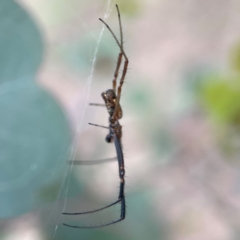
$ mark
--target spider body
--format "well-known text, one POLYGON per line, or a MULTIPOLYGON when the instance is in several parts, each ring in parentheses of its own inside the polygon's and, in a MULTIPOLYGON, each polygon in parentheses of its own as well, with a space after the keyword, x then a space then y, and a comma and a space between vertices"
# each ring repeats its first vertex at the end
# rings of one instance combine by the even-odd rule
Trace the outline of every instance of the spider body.
MULTIPOLYGON (((109 114, 109 126, 107 127, 95 124, 89 123, 91 125, 104 128, 108 128, 109 132, 106 137, 106 142, 110 143, 114 142, 118 163, 119 177, 120 181, 120 185, 119 194, 117 200, 108 205, 101 208, 90 211, 83 212, 77 213, 68 213, 64 212, 63 214, 68 215, 77 215, 94 213, 105 209, 115 205, 119 203, 121 207, 120 212, 120 217, 116 220, 106 223, 98 225, 90 226, 76 226, 63 223, 63 225, 74 228, 97 228, 106 226, 114 224, 121 221, 125 219, 126 213, 125 192, 124 194, 125 180, 125 172, 124 159, 121 140, 122 136, 122 127, 119 122, 123 115, 123 112, 120 103, 121 92, 127 70, 128 64, 128 59, 124 51, 123 46, 122 28, 121 23, 120 14, 117 4, 116 6, 118 13, 119 24, 120 28, 120 43, 115 35, 107 24, 101 19, 100 19, 110 32, 115 40, 120 50, 112 84, 112 89, 109 89, 103 92, 101 95, 103 99, 107 110, 109 114), (123 69, 119 83, 117 87, 117 79, 123 56, 125 60, 123 67, 123 69)), ((90 104, 97 106, 102 106, 102 104, 90 104)), ((94 164, 97 161, 93 160, 94 164)))

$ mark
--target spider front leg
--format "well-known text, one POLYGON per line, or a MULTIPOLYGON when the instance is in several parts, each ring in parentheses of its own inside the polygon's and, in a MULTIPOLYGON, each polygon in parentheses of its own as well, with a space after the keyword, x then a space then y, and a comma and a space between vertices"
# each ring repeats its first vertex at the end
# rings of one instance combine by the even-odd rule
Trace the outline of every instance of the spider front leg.
POLYGON ((115 103, 115 108, 114 112, 112 116, 113 119, 115 119, 117 115, 118 115, 121 108, 120 104, 120 100, 121 94, 122 86, 124 82, 127 71, 128 63, 129 63, 128 58, 125 58, 125 60, 122 76, 120 80, 118 88, 117 95, 115 103))
POLYGON ((113 89, 116 94, 116 82, 118 75, 121 64, 122 58, 122 54, 123 56, 122 52, 120 52, 118 58, 117 64, 114 75, 113 84, 113 89))

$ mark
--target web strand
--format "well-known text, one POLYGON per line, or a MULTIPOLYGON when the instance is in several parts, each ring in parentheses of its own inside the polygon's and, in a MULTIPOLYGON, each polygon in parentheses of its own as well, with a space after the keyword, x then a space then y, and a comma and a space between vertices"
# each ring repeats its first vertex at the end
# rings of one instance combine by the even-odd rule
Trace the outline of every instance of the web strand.
MULTIPOLYGON (((103 35, 104 30, 103 26, 97 39, 97 41, 92 61, 91 70, 88 78, 87 78, 85 90, 83 93, 82 91, 77 95, 82 97, 77 100, 76 111, 80 113, 77 117, 77 121, 76 132, 74 135, 73 140, 73 144, 70 151, 70 159, 75 159, 78 144, 80 140, 79 137, 81 134, 83 121, 85 116, 89 101, 90 91, 92 85, 95 68, 96 58, 97 60, 97 55, 100 43, 103 35), (81 109, 81 111, 78 110, 81 109)), ((64 212, 66 208, 67 204, 67 197, 70 184, 70 181, 74 164, 73 165, 73 161, 69 166, 67 171, 63 179, 63 181, 61 185, 61 189, 59 192, 57 199, 59 199, 63 192, 64 201, 62 209, 63 210, 60 212, 64 212)), ((112 3, 111 5, 112 0, 108 0, 106 10, 104 15, 104 19, 108 18, 109 15, 112 9, 112 3)), ((60 217, 53 234, 53 240, 55 237, 57 232, 58 226, 62 220, 62 218, 60 217)), ((96 22, 98 18, 96 16, 96 22)))

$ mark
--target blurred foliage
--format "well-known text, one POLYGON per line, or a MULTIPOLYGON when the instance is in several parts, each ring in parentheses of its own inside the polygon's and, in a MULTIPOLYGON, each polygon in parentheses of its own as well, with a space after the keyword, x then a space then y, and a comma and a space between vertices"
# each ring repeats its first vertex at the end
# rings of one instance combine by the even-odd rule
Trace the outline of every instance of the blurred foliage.
MULTIPOLYGON (((0 76, 0 83, 9 81, 18 80, 24 77, 34 76, 37 70, 42 59, 42 40, 38 29, 29 15, 12 0, 0 0, 0 29, 1 33, 0 38, 0 63, 1 67, 0 76)), ((33 77, 31 81, 34 81, 33 77)))
POLYGON ((44 201, 52 202, 53 201, 57 199, 59 191, 61 190, 61 186, 59 181, 54 181, 56 182, 52 182, 46 186, 41 189, 41 190, 36 197, 36 201, 38 201, 38 199, 44 199, 44 201))
POLYGON ((41 188, 57 177, 59 173, 63 170, 68 154, 68 149, 70 142, 69 130, 67 122, 62 111, 53 99, 44 91, 40 89, 33 82, 21 81, 8 83, 2 86, 0 92, 0 110, 2 114, 0 119, 1 163, 0 173, 1 193, 1 216, 13 216, 29 210, 35 206, 35 196, 41 188))
POLYGON ((232 71, 233 70, 240 71, 240 45, 238 44, 233 47, 230 56, 230 66, 231 68, 229 74, 225 75, 218 73, 213 73, 205 75, 201 80, 201 84, 199 84, 198 89, 199 89, 198 93, 201 100, 203 104, 206 108, 213 119, 220 124, 227 126, 239 127, 240 125, 240 74, 232 71))
POLYGON ((124 225, 125 229, 124 229, 127 233, 123 239, 140 239, 144 240, 148 238, 152 240, 168 240, 168 225, 166 220, 163 214, 155 213, 160 209, 152 203, 153 200, 159 192, 157 191, 153 193, 145 190, 146 191, 136 192, 128 195, 127 204, 130 210, 124 225), (128 224, 131 226, 131 231, 129 231, 128 224), (128 228, 128 233, 127 231, 128 228))
POLYGON ((239 42, 233 46, 231 51, 230 54, 230 66, 235 70, 239 72, 240 72, 240 42, 239 42))
POLYGON ((118 2, 117 3, 121 12, 121 14, 127 15, 129 16, 133 16, 137 14, 138 14, 141 9, 142 4, 141 1, 133 0, 122 0, 118 2))
POLYGON ((156 156, 153 156, 153 159, 155 159, 159 162, 162 158, 170 155, 175 147, 174 138, 170 129, 166 127, 166 121, 163 115, 159 110, 164 103, 156 102, 156 98, 155 96, 159 93, 158 89, 153 89, 153 87, 148 84, 149 80, 145 78, 145 80, 142 76, 137 79, 131 79, 132 83, 136 82, 139 84, 128 85, 127 89, 124 90, 125 98, 127 102, 128 107, 132 112, 136 112, 140 118, 140 123, 142 119, 142 122, 140 128, 144 133, 145 139, 149 139, 149 148, 151 148, 151 153, 156 156), (150 126, 156 126, 153 128, 150 126))
POLYGON ((236 45, 233 49, 230 56, 230 64, 231 68, 228 74, 214 73, 208 74, 203 77, 198 85, 198 95, 203 107, 207 110, 207 112, 215 125, 220 146, 224 153, 231 154, 239 152, 239 134, 238 134, 240 127, 240 63, 240 45, 236 45))
POLYGON ((226 78, 219 75, 211 75, 204 79, 204 83, 201 88, 200 92, 202 101, 207 109, 208 109, 209 113, 214 120, 222 124, 239 126, 240 122, 240 78, 231 80, 226 78))
MULTIPOLYGON (((157 113, 157 111, 153 111, 152 107, 153 108, 158 108, 155 103, 155 98, 153 92, 154 90, 151 85, 148 84, 148 79, 140 77, 142 78, 139 78, 131 79, 132 82, 136 82, 139 84, 127 85, 128 87, 123 91, 127 93, 126 94, 125 99, 130 107, 138 112, 139 115, 143 117, 153 113, 153 112, 157 113)), ((128 84, 128 79, 126 79, 126 84, 128 84)))
POLYGON ((0 124, 0 190, 1 208, 0 212, 1 218, 5 218, 19 215, 40 207, 45 203, 50 201, 50 199, 44 198, 35 199, 39 194, 51 181, 55 182, 60 179, 65 163, 68 158, 68 152, 71 142, 69 125, 64 113, 58 103, 44 90, 39 87, 35 82, 35 76, 42 58, 42 41, 39 31, 34 22, 24 10, 12 0, 2 0, 0 3, 0 29, 2 34, 0 36, 0 61, 1 65, 0 74, 1 85, 0 92, 0 109, 1 113, 0 124))
POLYGON ((174 150, 175 144, 174 139, 170 131, 170 130, 167 129, 162 127, 155 127, 157 128, 148 133, 150 138, 151 138, 151 145, 155 151, 157 156, 156 158, 155 158, 158 162, 162 160, 163 157, 167 157, 173 153, 173 148, 174 150), (160 157, 162 158, 159 158, 160 157))

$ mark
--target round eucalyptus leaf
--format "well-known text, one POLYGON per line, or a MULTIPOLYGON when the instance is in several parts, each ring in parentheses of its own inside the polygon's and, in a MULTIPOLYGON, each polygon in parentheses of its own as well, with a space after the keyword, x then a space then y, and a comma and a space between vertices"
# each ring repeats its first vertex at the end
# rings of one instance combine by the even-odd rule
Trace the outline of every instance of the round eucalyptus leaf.
POLYGON ((34 76, 41 62, 42 58, 42 42, 39 31, 31 17, 27 14, 25 10, 21 7, 13 0, 1 0, 0 3, 0 64, 1 68, 0 73, 0 83, 13 80, 17 80, 21 77, 30 76, 34 76))
POLYGON ((27 79, 26 81, 4 83, 0 89, 0 110, 1 114, 0 121, 0 218, 19 215, 40 206, 49 201, 48 197, 38 199, 41 194, 51 182, 56 182, 60 177, 68 159, 69 150, 71 142, 69 124, 62 110, 54 99, 46 92, 27 79))

